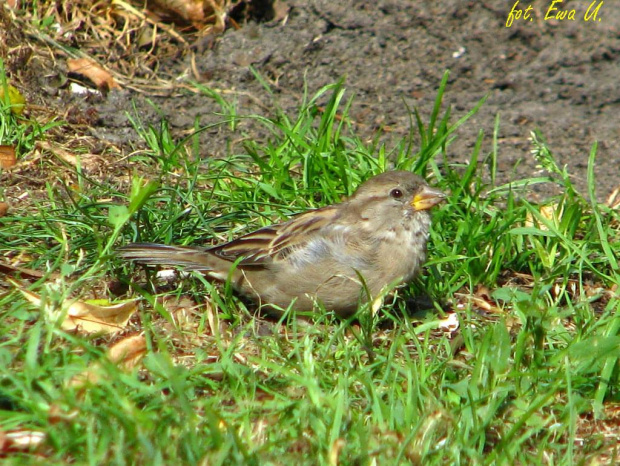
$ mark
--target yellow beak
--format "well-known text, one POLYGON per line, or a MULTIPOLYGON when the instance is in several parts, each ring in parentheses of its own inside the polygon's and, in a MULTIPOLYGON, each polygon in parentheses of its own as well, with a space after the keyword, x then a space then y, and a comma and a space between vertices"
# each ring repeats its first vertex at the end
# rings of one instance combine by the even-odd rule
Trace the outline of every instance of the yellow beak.
POLYGON ((439 190, 425 185, 419 193, 414 196, 411 202, 411 206, 417 211, 426 210, 431 208, 446 198, 446 194, 439 190))

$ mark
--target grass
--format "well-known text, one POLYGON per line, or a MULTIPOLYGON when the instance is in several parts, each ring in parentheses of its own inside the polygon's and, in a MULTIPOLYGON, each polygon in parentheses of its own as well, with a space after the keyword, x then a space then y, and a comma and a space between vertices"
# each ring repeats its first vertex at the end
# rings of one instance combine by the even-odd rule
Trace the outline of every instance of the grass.
POLYGON ((0 255, 43 273, 26 286, 48 304, 34 307, 11 285, 0 296, 0 455, 16 463, 95 464, 562 464, 618 461, 618 360, 620 344, 619 212, 596 203, 593 173, 597 146, 591 152, 587 195, 578 193, 540 134, 532 134, 532 151, 547 175, 500 185, 496 183, 498 119, 491 154, 481 154, 482 132, 467 164, 451 164, 444 155, 455 131, 476 110, 453 124, 449 109, 442 113, 445 78, 428 121, 413 111, 411 136, 394 148, 362 144, 348 125, 346 91, 340 82, 305 97, 296 116, 281 114, 273 119, 243 115, 220 96, 205 90, 223 109, 221 124, 240 132, 242 119, 260 120, 273 134, 268 142, 248 141, 243 152, 220 159, 201 159, 196 135, 175 141, 165 125, 147 128, 134 116, 134 127, 148 146, 127 159, 133 173, 150 173, 95 180, 77 165, 68 182, 51 182, 32 196, 31 208, 0 218, 0 255), (311 323, 288 316, 277 323, 254 315, 226 286, 214 286, 195 274, 171 285, 143 275, 114 256, 114 248, 131 240, 205 245, 226 240, 307 209, 337 202, 370 176, 393 167, 416 171, 450 194, 448 201, 434 211, 429 260, 423 275, 375 317, 361 309, 357 323, 320 315, 311 323), (85 335, 60 329, 58 319, 71 298, 115 297, 124 282, 130 294, 144 297, 140 311, 122 331, 110 336, 85 335), (144 333, 147 349, 140 364, 128 370, 105 355, 108 347, 130 335, 144 333), (3 448, 2 432, 43 432, 46 441, 32 450, 3 448), (528 199, 529 188, 536 183, 556 184, 561 194, 538 205, 528 199), (406 299, 424 292, 431 298, 426 310, 410 316, 406 299), (460 328, 449 332, 443 323, 455 311, 460 328), (73 383, 84 372, 98 375, 89 383, 73 383))

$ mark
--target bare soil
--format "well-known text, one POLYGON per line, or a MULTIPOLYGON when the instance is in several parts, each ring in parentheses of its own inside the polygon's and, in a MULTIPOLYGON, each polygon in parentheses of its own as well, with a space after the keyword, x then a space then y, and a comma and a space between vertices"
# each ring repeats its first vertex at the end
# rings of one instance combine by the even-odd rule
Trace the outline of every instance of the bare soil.
MULTIPOLYGON (((310 94, 344 76, 348 95, 354 98, 350 113, 358 135, 370 141, 378 129, 383 128, 388 146, 407 134, 411 125, 409 108, 418 107, 423 116, 429 116, 443 72, 450 69, 450 81, 444 104, 450 105, 455 119, 470 111, 485 94, 489 98, 476 116, 460 129, 456 141, 447 149, 449 160, 467 162, 480 129, 486 133, 482 154, 490 152, 495 118, 500 114, 499 147, 499 170, 503 180, 537 174, 540 170, 530 153, 529 132, 539 128, 562 165, 567 164, 577 186, 585 193, 587 160, 593 143, 599 141, 595 172, 598 197, 602 200, 620 183, 620 87, 618 79, 620 52, 620 8, 612 2, 603 2, 595 20, 584 21, 589 0, 568 0, 554 6, 560 11, 575 9, 575 20, 544 19, 552 1, 534 1, 529 20, 520 19, 505 27, 513 2, 500 1, 446 1, 363 0, 336 2, 321 0, 287 0, 288 13, 264 22, 249 21, 238 29, 230 28, 223 34, 196 39, 190 47, 158 56, 157 75, 162 79, 179 82, 194 80, 222 92, 225 98, 236 101, 238 113, 272 115, 278 107, 293 116, 301 103, 305 86, 310 94), (269 83, 271 93, 253 76, 251 66, 269 83)), ((145 124, 157 125, 166 118, 176 135, 189 134, 198 119, 201 125, 216 122, 221 109, 212 98, 176 88, 167 91, 137 92, 129 84, 102 97, 72 96, 67 87, 58 89, 48 83, 55 70, 46 69, 46 73, 32 72, 29 93, 47 105, 79 109, 81 123, 87 122, 96 137, 128 149, 139 140, 126 115, 137 114, 145 124)), ((203 157, 219 156, 234 147, 240 138, 221 127, 202 133, 203 157)), ((243 129, 246 138, 266 138, 260 127, 248 123, 243 129)))

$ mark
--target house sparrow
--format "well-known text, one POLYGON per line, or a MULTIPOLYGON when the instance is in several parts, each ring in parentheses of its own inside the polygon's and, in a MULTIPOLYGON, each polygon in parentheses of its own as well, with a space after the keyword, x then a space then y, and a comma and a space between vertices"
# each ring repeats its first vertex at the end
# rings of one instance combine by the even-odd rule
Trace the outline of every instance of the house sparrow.
POLYGON ((305 212, 285 222, 265 227, 227 243, 208 248, 182 247, 148 243, 135 243, 120 248, 120 255, 124 258, 152 265, 169 265, 180 266, 189 271, 201 271, 214 280, 225 281, 230 278, 233 288, 242 295, 256 302, 271 313, 280 314, 292 304, 294 309, 300 311, 312 311, 318 302, 341 317, 352 316, 369 291, 372 300, 387 287, 409 282, 418 272, 426 258, 426 247, 431 221, 428 210, 446 197, 442 192, 429 186, 421 177, 406 171, 391 171, 373 177, 363 183, 353 195, 341 203, 305 212))

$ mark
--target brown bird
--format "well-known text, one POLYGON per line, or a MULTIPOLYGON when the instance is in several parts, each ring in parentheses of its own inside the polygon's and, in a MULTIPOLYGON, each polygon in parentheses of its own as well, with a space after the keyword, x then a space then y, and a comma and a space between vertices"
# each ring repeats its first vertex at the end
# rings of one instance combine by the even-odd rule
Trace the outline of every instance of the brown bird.
POLYGON ((446 197, 442 192, 429 186, 421 177, 406 171, 391 171, 373 177, 363 183, 353 195, 341 203, 306 212, 286 222, 265 227, 227 243, 208 248, 182 247, 148 243, 135 243, 120 248, 120 255, 124 258, 147 264, 181 266, 186 270, 203 272, 212 279, 226 281, 230 277, 233 288, 242 295, 256 302, 270 313, 280 314, 290 306, 299 311, 312 311, 318 302, 341 317, 351 316, 367 298, 367 290, 372 300, 383 292, 386 288, 408 282, 417 274, 426 258, 426 247, 431 221, 428 210, 446 197))

